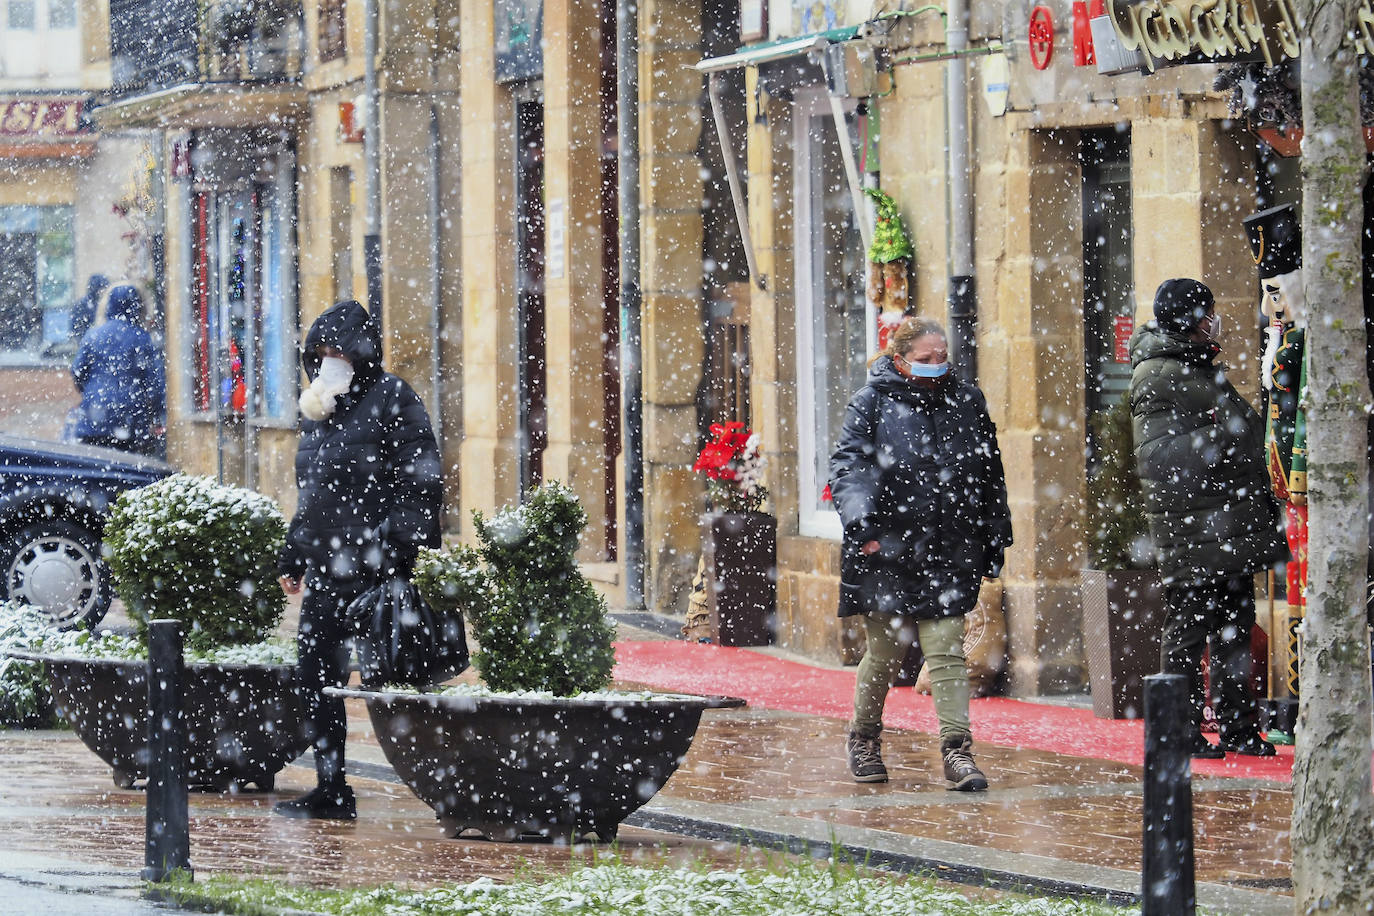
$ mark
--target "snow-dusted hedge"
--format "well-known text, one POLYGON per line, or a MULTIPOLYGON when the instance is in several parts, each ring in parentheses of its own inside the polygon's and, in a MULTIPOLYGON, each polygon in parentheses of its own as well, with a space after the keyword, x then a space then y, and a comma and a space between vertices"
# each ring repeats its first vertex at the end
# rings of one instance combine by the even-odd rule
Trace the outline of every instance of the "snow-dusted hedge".
POLYGON ((1127 916, 1140 910, 1072 900, 1010 896, 1002 900, 973 900, 923 879, 901 879, 845 865, 823 868, 800 863, 781 871, 761 868, 711 871, 677 867, 634 867, 615 862, 575 868, 565 875, 500 883, 486 877, 464 884, 419 891, 390 886, 352 890, 299 888, 268 880, 217 876, 193 883, 184 881, 158 887, 178 901, 238 914, 305 912, 343 916, 437 916, 441 914, 479 914, 483 916, 544 916, 557 913, 612 914, 619 916, 704 916, 711 913, 738 916, 834 916, 841 913, 880 916, 1127 916))
POLYGON ((575 551, 588 519, 575 494, 565 485, 551 481, 530 492, 522 506, 506 508, 489 519, 474 511, 480 549, 458 548, 445 554, 426 553, 417 567, 416 576, 428 598, 440 608, 459 608, 469 616, 478 646, 472 660, 486 685, 496 691, 534 691, 566 696, 603 689, 609 682, 614 662, 614 626, 609 622, 605 602, 576 567, 575 551))
POLYGON ((284 595, 277 583, 276 563, 284 540, 286 522, 274 502, 252 491, 220 484, 209 478, 175 474, 152 485, 120 494, 107 525, 104 540, 116 588, 142 637, 149 619, 168 618, 183 621, 187 648, 202 650, 217 646, 250 644, 264 640, 279 623, 284 610, 284 595))
MULTIPOLYGON (((64 631, 53 627, 51 616, 45 611, 27 604, 4 601, 0 603, 0 727, 46 727, 53 724, 52 707, 48 676, 43 663, 10 657, 7 652, 11 650, 65 657, 142 661, 147 659, 146 645, 134 638, 108 632, 94 633, 84 629, 64 631)), ((295 646, 284 640, 272 640, 249 645, 224 646, 201 650, 188 647, 184 659, 190 663, 235 664, 295 664, 295 646)))

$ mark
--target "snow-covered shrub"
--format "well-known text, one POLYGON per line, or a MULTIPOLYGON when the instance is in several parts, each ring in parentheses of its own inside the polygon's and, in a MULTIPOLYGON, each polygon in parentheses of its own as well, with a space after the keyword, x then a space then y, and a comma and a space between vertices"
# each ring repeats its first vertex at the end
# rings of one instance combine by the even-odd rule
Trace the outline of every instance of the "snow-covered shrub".
POLYGON ((491 591, 490 600, 471 606, 472 623, 479 649, 472 660, 485 683, 496 691, 546 691, 562 697, 601 689, 609 683, 614 661, 614 629, 608 619, 605 601, 578 570, 574 554, 588 519, 575 494, 562 483, 550 482, 532 491, 523 505, 505 509, 488 520, 479 512, 473 512, 491 591))
POLYGON ((1089 560, 1092 568, 1108 570, 1143 568, 1151 566, 1152 558, 1140 482, 1136 472, 1132 420, 1128 395, 1112 407, 1097 413, 1090 419, 1096 450, 1096 467, 1091 469, 1087 483, 1086 532, 1089 560))
POLYGON ((435 611, 446 617, 460 612, 470 618, 491 601, 491 585, 483 566, 480 551, 464 544, 442 550, 421 548, 412 579, 425 599, 435 611))
MULTIPOLYGON (((47 675, 42 663, 9 657, 7 654, 0 658, 0 727, 46 727, 52 723, 53 713, 47 675)), ((51 616, 44 610, 16 602, 0 601, 0 654, 9 650, 32 651, 46 633, 54 632, 51 616)))
POLYGON ((104 541, 116 588, 143 638, 150 619, 177 619, 183 622, 187 647, 194 650, 261 642, 278 625, 284 610, 284 595, 277 583, 276 561, 285 537, 285 521, 274 502, 252 491, 220 484, 209 478, 176 475, 119 496, 106 528, 104 541))

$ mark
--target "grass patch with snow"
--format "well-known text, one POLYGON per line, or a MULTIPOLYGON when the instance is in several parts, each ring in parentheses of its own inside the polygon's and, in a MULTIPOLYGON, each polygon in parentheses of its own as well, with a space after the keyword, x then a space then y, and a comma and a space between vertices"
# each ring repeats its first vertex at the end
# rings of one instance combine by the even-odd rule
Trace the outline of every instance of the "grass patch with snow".
POLYGON ((1140 912, 1093 902, 1009 895, 1001 900, 973 900, 928 880, 892 876, 833 861, 827 868, 802 863, 776 869, 752 868, 725 870, 673 867, 641 867, 612 861, 574 868, 565 874, 500 883, 486 877, 464 884, 419 891, 390 886, 350 890, 297 888, 272 880, 216 876, 200 882, 181 881, 159 886, 156 892, 183 905, 209 906, 240 916, 273 916, 290 911, 341 916, 449 916, 454 913, 487 916, 545 916, 549 914, 602 914, 618 916, 691 916, 726 913, 738 916, 828 916, 841 912, 876 916, 1120 916, 1140 912))

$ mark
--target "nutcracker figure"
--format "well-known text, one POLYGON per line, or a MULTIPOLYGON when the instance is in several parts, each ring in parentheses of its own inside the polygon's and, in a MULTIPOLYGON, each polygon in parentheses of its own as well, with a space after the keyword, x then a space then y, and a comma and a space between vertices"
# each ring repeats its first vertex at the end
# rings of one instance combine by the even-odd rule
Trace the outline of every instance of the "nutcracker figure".
MULTIPOLYGON (((1266 460, 1274 493, 1284 503, 1287 538, 1292 556, 1287 568, 1286 587, 1288 610, 1276 624, 1271 644, 1279 654, 1287 690, 1295 698, 1298 688, 1297 629, 1304 613, 1308 552, 1305 418, 1302 403, 1306 379, 1304 336, 1306 312, 1301 273, 1301 231, 1297 215, 1290 204, 1258 212, 1244 221, 1263 290, 1262 308, 1269 321, 1261 375, 1268 406, 1266 416, 1266 460)), ((1278 743, 1286 737, 1279 729, 1270 729, 1270 741, 1278 743)))

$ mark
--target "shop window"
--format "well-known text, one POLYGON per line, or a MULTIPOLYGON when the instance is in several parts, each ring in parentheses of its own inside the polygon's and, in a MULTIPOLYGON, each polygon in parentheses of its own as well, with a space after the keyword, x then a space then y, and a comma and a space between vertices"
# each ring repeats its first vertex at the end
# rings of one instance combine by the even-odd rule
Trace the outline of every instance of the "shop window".
POLYGON ((74 208, 70 206, 0 206, 0 263, 5 267, 0 273, 0 351, 40 358, 47 352, 66 341, 70 324, 70 310, 74 296, 74 208))
POLYGON ((847 403, 866 379, 872 319, 865 303, 865 255, 844 170, 840 146, 828 101, 821 93, 798 93, 794 109, 796 309, 799 472, 799 524, 802 535, 839 538, 842 532, 838 515, 824 497, 830 456, 837 445, 847 403))
POLYGON ((1108 129, 1082 133, 1084 298, 1085 404, 1089 416, 1118 402, 1130 386, 1131 368, 1128 345, 1135 326, 1136 303, 1133 279, 1132 218, 1129 133, 1108 129))
POLYGON ((346 53, 346 0, 320 0, 317 9, 317 34, 319 53, 319 59, 321 63, 343 58, 346 53))
POLYGON ((192 409, 198 413, 285 423, 294 419, 297 376, 294 348, 297 317, 295 297, 293 203, 289 174, 274 182, 215 193, 199 191, 192 199, 190 355, 192 409))

